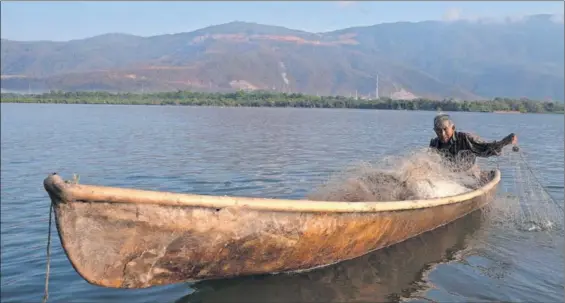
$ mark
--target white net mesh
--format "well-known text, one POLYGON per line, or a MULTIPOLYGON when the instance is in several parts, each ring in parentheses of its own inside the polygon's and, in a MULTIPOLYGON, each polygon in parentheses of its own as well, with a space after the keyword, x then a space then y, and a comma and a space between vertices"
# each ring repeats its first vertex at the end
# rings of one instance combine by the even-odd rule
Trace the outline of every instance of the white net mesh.
POLYGON ((505 225, 525 231, 549 231, 563 228, 563 205, 552 197, 548 192, 534 171, 530 166, 522 150, 515 152, 507 150, 498 158, 490 161, 501 167, 503 171, 503 183, 501 187, 505 192, 499 194, 498 198, 489 207, 489 219, 494 223, 500 225, 505 225))
POLYGON ((510 225, 521 230, 532 231, 552 230, 556 228, 563 228, 563 205, 552 198, 543 186, 528 163, 522 151, 506 147, 500 157, 478 158, 477 167, 465 172, 454 172, 445 162, 441 162, 439 155, 422 150, 418 150, 407 155, 386 157, 375 163, 363 163, 335 175, 325 184, 310 194, 307 198, 313 200, 358 202, 363 201, 394 201, 452 196, 473 190, 481 185, 478 177, 478 165, 485 172, 493 168, 499 168, 502 172, 502 177, 497 198, 488 206, 485 213, 494 224, 510 225))
POLYGON ((470 191, 480 186, 478 171, 474 169, 466 172, 454 172, 447 163, 442 163, 440 155, 434 153, 430 153, 426 150, 418 150, 407 155, 387 157, 376 163, 365 163, 337 174, 328 182, 307 197, 312 200, 323 200, 355 202, 366 201, 395 201, 417 199, 425 199, 452 196, 470 191))

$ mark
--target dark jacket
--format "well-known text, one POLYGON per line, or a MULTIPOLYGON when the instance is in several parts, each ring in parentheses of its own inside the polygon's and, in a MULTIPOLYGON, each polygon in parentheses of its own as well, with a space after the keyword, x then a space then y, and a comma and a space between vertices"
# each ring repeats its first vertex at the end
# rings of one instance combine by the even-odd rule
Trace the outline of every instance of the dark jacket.
POLYGON ((462 132, 454 132, 454 134, 450 141, 446 143, 441 142, 437 137, 431 140, 429 147, 438 151, 454 170, 467 170, 473 166, 476 161, 476 157, 487 157, 500 155, 503 147, 511 143, 512 141, 513 133, 502 140, 490 142, 485 142, 479 138, 470 134, 462 132))

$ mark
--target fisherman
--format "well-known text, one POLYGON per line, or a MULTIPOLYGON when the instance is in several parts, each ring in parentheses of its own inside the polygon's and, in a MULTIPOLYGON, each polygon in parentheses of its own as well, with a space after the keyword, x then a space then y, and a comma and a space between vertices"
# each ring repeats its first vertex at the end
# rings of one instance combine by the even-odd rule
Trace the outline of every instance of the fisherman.
POLYGON ((437 136, 430 141, 429 147, 439 153, 446 162, 447 166, 456 171, 468 171, 477 177, 479 173, 478 167, 475 165, 476 157, 484 157, 499 156, 504 146, 517 143, 517 136, 513 133, 499 141, 485 142, 476 136, 463 132, 456 131, 455 125, 448 114, 439 114, 434 119, 434 131, 437 136))

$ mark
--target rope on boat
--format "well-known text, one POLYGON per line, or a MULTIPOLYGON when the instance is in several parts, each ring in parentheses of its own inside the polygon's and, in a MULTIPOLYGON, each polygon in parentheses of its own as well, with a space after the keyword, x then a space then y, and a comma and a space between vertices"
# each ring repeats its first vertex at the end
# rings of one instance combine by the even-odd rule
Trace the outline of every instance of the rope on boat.
POLYGON ((45 303, 47 302, 49 295, 48 291, 49 281, 50 271, 51 249, 51 235, 53 211, 53 204, 52 202, 50 203, 49 218, 48 230, 47 247, 46 252, 47 256, 46 265, 46 269, 45 286, 43 300, 42 302, 45 303))

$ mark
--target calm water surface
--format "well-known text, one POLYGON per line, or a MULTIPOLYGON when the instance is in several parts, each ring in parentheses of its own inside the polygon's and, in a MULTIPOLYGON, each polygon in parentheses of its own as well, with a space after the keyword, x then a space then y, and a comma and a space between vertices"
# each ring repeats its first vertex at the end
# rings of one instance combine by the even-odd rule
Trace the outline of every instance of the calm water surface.
MULTIPOLYGON (((43 295, 45 270, 49 201, 41 183, 48 173, 57 172, 67 179, 77 172, 82 183, 218 195, 242 195, 264 197, 300 198, 328 179, 331 174, 364 161, 374 162, 383 156, 396 154, 427 145, 433 134, 430 125, 435 112, 296 109, 254 109, 123 106, 2 104, 1 109, 1 302, 38 302, 43 295)), ((478 212, 445 227, 389 248, 329 267, 294 275, 269 275, 194 284, 180 284, 140 290, 114 290, 90 285, 78 276, 65 256, 55 232, 53 238, 50 285, 50 302, 338 302, 428 301, 453 302, 505 301, 522 302, 562 302, 564 293, 564 245, 562 228, 552 231, 523 231, 510 224, 499 224, 478 212)), ((517 115, 466 113, 453 113, 459 129, 470 130, 487 139, 499 139, 511 132, 518 133, 522 150, 541 181, 559 203, 563 204, 563 115, 517 115)), ((513 166, 500 159, 503 180, 499 196, 514 190, 513 166)), ((485 165, 495 165, 493 161, 485 161, 485 165)))

